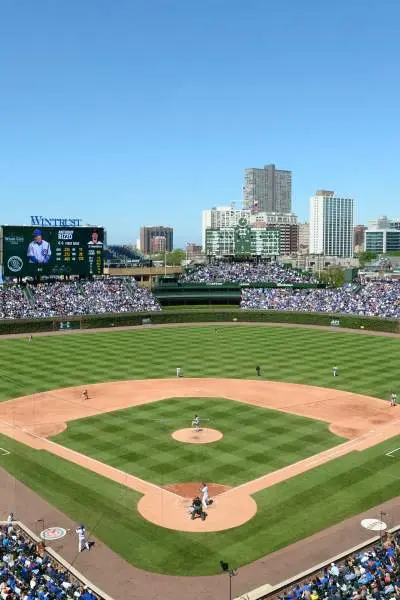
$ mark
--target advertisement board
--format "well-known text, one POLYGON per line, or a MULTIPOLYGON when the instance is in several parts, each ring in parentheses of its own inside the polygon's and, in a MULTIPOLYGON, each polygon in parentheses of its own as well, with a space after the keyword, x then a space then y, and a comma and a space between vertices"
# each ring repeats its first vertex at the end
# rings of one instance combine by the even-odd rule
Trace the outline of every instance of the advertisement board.
POLYGON ((8 277, 32 277, 70 275, 90 276, 103 274, 103 257, 104 229, 96 227, 53 227, 11 226, 2 226, 3 238, 3 276, 8 277))

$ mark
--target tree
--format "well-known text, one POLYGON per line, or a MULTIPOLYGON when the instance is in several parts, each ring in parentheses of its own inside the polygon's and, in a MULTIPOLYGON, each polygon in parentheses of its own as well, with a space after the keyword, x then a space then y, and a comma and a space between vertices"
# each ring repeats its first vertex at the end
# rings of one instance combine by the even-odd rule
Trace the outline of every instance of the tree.
POLYGON ((165 257, 163 252, 161 253, 151 255, 151 259, 154 261, 160 261, 164 263, 166 257, 166 264, 169 266, 180 266, 182 262, 185 258, 185 251, 181 249, 174 249, 173 251, 167 252, 165 257))
POLYGON ((337 267, 331 267, 320 272, 319 278, 321 282, 331 286, 338 287, 342 286, 345 278, 344 273, 344 269, 337 267))
POLYGON ((360 267, 363 267, 368 263, 376 259, 377 258, 377 254, 373 252, 369 251, 363 251, 365 252, 361 252, 356 255, 356 258, 358 258, 360 265, 360 267))

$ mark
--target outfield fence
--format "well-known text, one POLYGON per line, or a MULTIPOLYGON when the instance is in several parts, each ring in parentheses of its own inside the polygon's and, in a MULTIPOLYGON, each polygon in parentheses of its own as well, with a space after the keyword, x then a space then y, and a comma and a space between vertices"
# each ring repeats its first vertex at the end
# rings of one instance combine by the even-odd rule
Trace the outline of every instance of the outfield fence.
MULTIPOLYGON (((338 555, 332 557, 323 562, 316 565, 309 569, 275 585, 266 584, 235 598, 234 600, 274 600, 280 598, 284 592, 290 589, 295 585, 305 582, 311 577, 316 576, 322 573, 324 569, 329 567, 333 562, 336 563, 344 560, 359 552, 365 551, 381 541, 382 536, 377 535, 350 549, 338 555)), ((386 531, 391 534, 400 532, 400 524, 386 531)))
POLYGON ((82 329, 105 328, 182 323, 210 323, 223 322, 296 324, 333 327, 333 322, 336 329, 346 328, 396 333, 400 334, 400 321, 396 320, 373 317, 354 316, 331 313, 305 312, 289 312, 270 310, 264 311, 220 308, 194 310, 188 309, 161 311, 146 313, 127 313, 92 315, 80 317, 62 317, 12 320, 6 319, 0 319, 0 334, 15 334, 62 331, 69 331, 75 329, 82 329))

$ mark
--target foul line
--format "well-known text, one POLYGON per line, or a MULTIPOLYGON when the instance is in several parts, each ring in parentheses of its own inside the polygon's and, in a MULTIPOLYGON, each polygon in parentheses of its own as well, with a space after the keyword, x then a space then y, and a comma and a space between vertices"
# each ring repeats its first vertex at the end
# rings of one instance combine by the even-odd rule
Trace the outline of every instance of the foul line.
MULTIPOLYGON (((47 450, 53 455, 93 472, 112 481, 113 479, 107 475, 99 473, 93 469, 84 466, 72 459, 67 458, 59 453, 52 451, 51 446, 58 448, 64 453, 74 455, 94 463, 102 467, 106 470, 108 469, 122 475, 127 479, 129 478, 132 482, 136 481, 140 482, 143 486, 180 498, 180 495, 158 485, 140 478, 127 472, 100 461, 85 454, 78 452, 75 450, 61 445, 46 438, 40 436, 19 425, 10 423, 6 421, 0 420, 0 422, 9 426, 13 429, 17 430, 41 441, 43 445, 42 450, 47 450), (51 448, 46 448, 47 444, 51 448)), ((119 484, 134 490, 143 495, 150 492, 143 492, 134 487, 127 486, 126 483, 114 480, 115 482, 119 484)), ((25 443, 18 440, 21 443, 25 443)))
POLYGON ((400 451, 400 448, 397 448, 387 453, 385 453, 385 457, 386 456, 393 458, 393 454, 398 451, 400 451))

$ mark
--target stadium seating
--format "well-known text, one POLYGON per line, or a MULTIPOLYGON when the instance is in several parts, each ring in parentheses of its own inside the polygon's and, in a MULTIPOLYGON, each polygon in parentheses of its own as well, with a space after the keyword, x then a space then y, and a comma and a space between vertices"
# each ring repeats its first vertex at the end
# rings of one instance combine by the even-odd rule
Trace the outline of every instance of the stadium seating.
POLYGON ((241 263, 219 263, 199 266, 187 271, 180 279, 181 283, 214 283, 218 282, 241 283, 263 282, 280 283, 317 283, 317 279, 313 274, 301 272, 293 269, 287 268, 277 263, 253 263, 243 262, 241 263))
POLYGON ((23 531, 16 523, 0 525, 0 597, 5 600, 47 600, 52 599, 99 600, 98 596, 79 581, 67 570, 58 563, 42 548, 23 531))
POLYGON ((280 595, 281 600, 318 600, 318 598, 326 598, 330 600, 382 600, 386 599, 397 600, 400 596, 400 536, 397 532, 395 535, 388 534, 379 542, 363 551, 349 556, 345 559, 331 564, 315 575, 282 591, 280 595))
POLYGON ((248 310, 271 310, 301 312, 315 312, 345 314, 400 319, 400 281, 372 281, 364 285, 354 284, 348 284, 338 288, 299 290, 294 290, 286 288, 247 288, 242 290, 241 308, 248 310))
POLYGON ((149 290, 136 287, 134 281, 116 278, 108 278, 92 281, 74 281, 70 282, 58 281, 50 283, 42 283, 25 287, 13 286, 3 286, 0 290, 0 319, 13 319, 62 316, 76 316, 94 314, 134 312, 151 312, 160 310, 160 306, 149 290))

